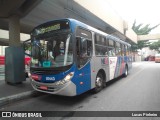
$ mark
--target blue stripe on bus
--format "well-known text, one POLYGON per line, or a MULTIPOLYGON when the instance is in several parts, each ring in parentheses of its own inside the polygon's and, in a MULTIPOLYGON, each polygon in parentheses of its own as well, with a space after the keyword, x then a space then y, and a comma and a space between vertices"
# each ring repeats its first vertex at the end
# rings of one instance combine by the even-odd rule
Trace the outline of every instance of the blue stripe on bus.
MULTIPOLYGON (((119 56, 118 58, 117 56, 117 61, 115 69, 114 78, 115 78, 119 76, 125 72, 125 64, 131 62, 129 57, 127 56, 121 57, 123 56, 119 56)), ((129 70, 130 68, 130 64, 128 64, 129 70)))
POLYGON ((72 77, 72 81, 76 86, 76 91, 77 95, 78 95, 87 91, 91 89, 91 66, 89 61, 83 68, 79 69, 78 70, 76 66, 75 73, 75 74, 73 78, 72 77))
POLYGON ((117 57, 117 61, 115 69, 114 77, 115 79, 118 75, 119 77, 119 65, 121 64, 120 61, 121 63, 120 57, 117 57))
POLYGON ((61 73, 55 75, 41 75, 41 80, 40 81, 44 83, 53 83, 60 80, 63 80, 65 76, 68 75, 69 73, 74 71, 74 68, 75 68, 74 65, 70 69, 64 72, 61 72, 61 73), (47 77, 51 78, 50 80, 47 80, 47 77), (54 78, 54 79, 53 78, 54 78), (52 80, 53 79, 53 80, 52 80))

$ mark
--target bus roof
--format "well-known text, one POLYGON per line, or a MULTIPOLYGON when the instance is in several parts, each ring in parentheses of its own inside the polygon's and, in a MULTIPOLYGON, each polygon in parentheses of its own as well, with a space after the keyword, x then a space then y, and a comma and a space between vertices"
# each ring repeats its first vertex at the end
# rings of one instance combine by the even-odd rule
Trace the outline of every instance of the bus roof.
POLYGON ((104 32, 97 29, 86 24, 77 20, 70 18, 63 18, 65 19, 60 19, 49 21, 45 23, 41 24, 33 29, 33 30, 46 24, 49 23, 60 20, 67 20, 71 22, 69 23, 76 25, 76 26, 80 26, 87 29, 102 35, 106 37, 106 39, 111 39, 111 40, 119 42, 128 46, 132 46, 131 45, 124 41, 112 35, 110 35, 104 32))
POLYGON ((106 37, 107 39, 111 39, 115 41, 119 42, 128 46, 132 46, 131 45, 124 41, 112 35, 110 35, 104 32, 90 26, 77 20, 70 18, 68 18, 69 21, 74 23, 78 26, 81 26, 87 29, 102 35, 106 37))

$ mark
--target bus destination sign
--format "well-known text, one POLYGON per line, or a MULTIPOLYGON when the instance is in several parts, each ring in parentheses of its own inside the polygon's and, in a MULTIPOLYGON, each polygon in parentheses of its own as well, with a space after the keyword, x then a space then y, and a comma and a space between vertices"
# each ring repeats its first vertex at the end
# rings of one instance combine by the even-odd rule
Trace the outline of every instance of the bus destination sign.
POLYGON ((60 24, 56 24, 56 25, 45 27, 47 28, 41 28, 37 30, 38 35, 39 34, 43 34, 47 32, 58 30, 60 30, 60 24))
POLYGON ((55 21, 52 22, 43 24, 35 29, 34 33, 37 35, 44 34, 52 31, 63 30, 69 29, 69 22, 67 21, 57 21, 53 22, 55 21))

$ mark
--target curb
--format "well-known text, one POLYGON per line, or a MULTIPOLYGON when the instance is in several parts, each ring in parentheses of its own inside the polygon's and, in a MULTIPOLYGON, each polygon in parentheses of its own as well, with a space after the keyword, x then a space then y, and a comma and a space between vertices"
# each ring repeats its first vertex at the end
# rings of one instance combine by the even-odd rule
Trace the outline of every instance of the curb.
POLYGON ((31 91, 29 91, 17 94, 5 97, 1 98, 0 99, 0 107, 4 106, 5 105, 10 104, 17 101, 22 100, 27 98, 42 95, 38 92, 33 90, 31 91))

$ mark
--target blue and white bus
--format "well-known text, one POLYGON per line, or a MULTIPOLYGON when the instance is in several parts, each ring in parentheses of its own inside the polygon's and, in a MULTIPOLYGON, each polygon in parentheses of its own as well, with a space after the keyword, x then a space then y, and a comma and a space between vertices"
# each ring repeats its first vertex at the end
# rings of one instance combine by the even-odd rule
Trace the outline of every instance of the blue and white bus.
POLYGON ((30 70, 29 75, 31 80, 31 84, 35 90, 42 92, 67 96, 74 96, 79 95, 87 91, 92 89, 96 92, 100 91, 106 86, 106 82, 115 78, 122 75, 127 76, 129 71, 132 66, 132 63, 129 49, 131 45, 123 41, 116 37, 112 36, 74 19, 61 19, 48 22, 40 25, 33 29, 31 33, 31 53, 30 70))

